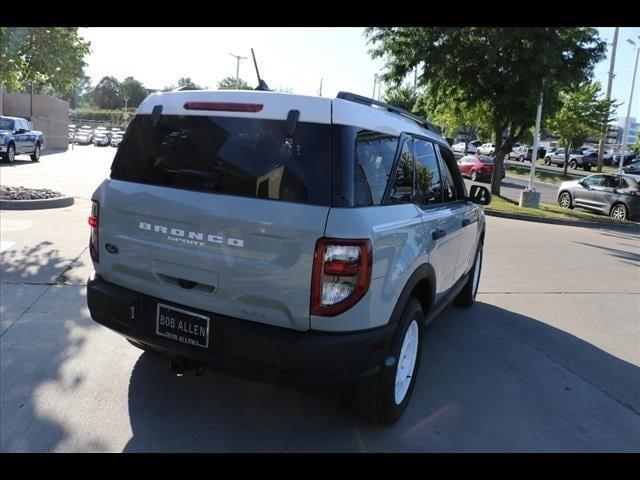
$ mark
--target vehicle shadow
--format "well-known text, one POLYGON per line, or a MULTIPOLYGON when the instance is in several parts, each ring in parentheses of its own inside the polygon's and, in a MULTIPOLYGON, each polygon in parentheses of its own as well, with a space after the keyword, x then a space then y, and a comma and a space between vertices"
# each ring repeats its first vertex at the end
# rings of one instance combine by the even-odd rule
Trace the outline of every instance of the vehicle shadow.
POLYGON ((319 395, 237 379, 209 371, 200 378, 189 372, 180 378, 170 372, 168 361, 153 353, 141 353, 131 373, 128 398, 132 436, 123 451, 130 452, 284 452, 364 452, 483 451, 640 451, 640 392, 628 386, 640 384, 640 367, 616 357, 577 337, 532 318, 479 301, 471 309, 450 308, 427 329, 418 380, 409 408, 399 422, 388 427, 367 423, 355 417, 345 401, 331 392, 319 395))

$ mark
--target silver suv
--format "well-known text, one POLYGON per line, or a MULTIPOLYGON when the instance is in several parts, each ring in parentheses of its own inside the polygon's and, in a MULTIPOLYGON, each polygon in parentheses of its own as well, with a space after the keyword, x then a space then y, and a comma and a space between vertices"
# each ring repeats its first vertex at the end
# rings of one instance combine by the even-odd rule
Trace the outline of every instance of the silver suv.
POLYGON ((208 366, 256 379, 272 379, 303 386, 337 384, 350 387, 360 414, 379 423, 393 423, 407 407, 417 376, 426 325, 454 300, 465 307, 473 304, 480 276, 485 219, 481 206, 490 200, 488 189, 475 185, 468 196, 450 147, 431 124, 400 109, 357 95, 342 92, 334 99, 256 91, 183 91, 152 94, 141 104, 115 156, 110 175, 92 195, 90 251, 95 271, 88 283, 87 299, 92 318, 126 337, 135 346, 167 355, 175 372, 208 366))

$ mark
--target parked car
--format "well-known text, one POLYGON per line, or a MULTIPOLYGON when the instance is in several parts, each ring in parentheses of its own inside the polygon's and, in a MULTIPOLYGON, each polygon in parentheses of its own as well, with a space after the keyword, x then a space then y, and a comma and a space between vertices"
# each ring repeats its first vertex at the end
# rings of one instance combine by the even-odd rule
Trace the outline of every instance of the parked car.
POLYGON ((31 160, 35 162, 39 161, 41 152, 45 147, 45 142, 43 132, 32 130, 30 122, 23 118, 4 116, 0 116, 0 156, 3 161, 11 163, 14 162, 16 155, 30 155, 31 160))
POLYGON ((94 136, 93 132, 89 129, 80 128, 76 133, 74 139, 74 143, 80 145, 88 145, 92 144, 94 136))
POLYGON ((110 141, 110 145, 113 147, 118 147, 121 143, 123 138, 124 132, 120 131, 118 132, 112 132, 111 138, 110 141))
POLYGON ((622 169, 624 173, 636 175, 640 175, 640 159, 636 158, 635 160, 630 163, 626 166, 622 166, 624 167, 622 169))
POLYGON ((468 143, 465 154, 475 154, 478 148, 482 143, 482 142, 478 140, 474 140, 468 143))
POLYGON ((459 142, 452 145, 452 149, 454 153, 464 153, 465 151, 466 144, 463 140, 463 142, 459 142))
POLYGON ((105 130, 96 130, 96 132, 93 138, 93 144, 96 146, 109 146, 110 144, 110 140, 108 132, 105 130))
POLYGON ((468 197, 451 148, 430 123, 395 107, 343 91, 335 99, 260 91, 179 91, 150 96, 141 103, 114 158, 110 174, 92 195, 90 254, 95 272, 87 285, 87 302, 92 319, 126 337, 135 346, 167 355, 175 372, 206 365, 253 378, 275 378, 302 385, 340 383, 353 389, 354 403, 362 416, 384 424, 394 423, 406 409, 417 378, 426 325, 450 302, 472 306, 479 283, 486 224, 482 206, 491 199, 487 188, 474 184, 468 197))
MULTIPOLYGON (((482 155, 467 155, 458 160, 458 167, 462 176, 467 176, 473 181, 491 181, 494 164, 494 158, 482 155)), ((505 176, 505 170, 503 166, 502 177, 503 179, 505 176)))
POLYGON ((571 208, 578 207, 592 211, 606 214, 617 220, 639 219, 640 215, 640 185, 637 179, 624 175, 594 174, 579 180, 564 182, 560 185, 558 192, 558 204, 564 208, 571 208))
POLYGON ((492 143, 484 143, 477 148, 477 152, 483 155, 487 155, 492 156, 495 154, 496 145, 492 143))
POLYGON ((533 147, 526 145, 519 145, 521 146, 514 147, 511 152, 507 155, 507 159, 511 160, 513 159, 522 162, 527 161, 531 161, 533 151, 533 147))
MULTIPOLYGON (((588 157, 584 160, 582 152, 578 149, 572 149, 569 155, 568 162, 568 167, 572 169, 582 168, 586 171, 590 171, 591 167, 596 164, 593 161, 593 157, 588 157)), ((565 148, 559 148, 553 152, 545 154, 544 161, 545 165, 555 165, 560 167, 564 167, 565 153, 565 148)), ((596 155, 596 163, 597 161, 597 153, 596 155)))
POLYGON ((620 165, 620 161, 621 157, 624 157, 623 164, 623 166, 628 164, 635 160, 637 156, 638 155, 634 153, 629 151, 625 151, 624 155, 620 152, 614 153, 612 161, 612 165, 620 165))
POLYGON ((68 141, 69 143, 73 143, 75 135, 77 130, 77 126, 72 124, 70 124, 68 128, 68 141))

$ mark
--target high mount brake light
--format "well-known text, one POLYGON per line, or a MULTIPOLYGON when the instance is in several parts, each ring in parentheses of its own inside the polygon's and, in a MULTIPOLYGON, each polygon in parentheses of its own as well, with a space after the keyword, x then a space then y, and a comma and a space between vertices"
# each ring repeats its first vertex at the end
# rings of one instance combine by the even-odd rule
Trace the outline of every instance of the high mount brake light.
POLYGON ((92 259, 95 263, 99 263, 99 243, 98 238, 99 216, 99 203, 95 201, 92 201, 92 205, 91 216, 89 216, 88 221, 91 228, 90 235, 90 246, 89 244, 90 255, 92 259))
POLYGON ((186 102, 183 109, 190 110, 219 111, 244 112, 260 112, 263 108, 263 104, 242 103, 220 102, 186 102))
POLYGON ((311 314, 322 316, 335 316, 344 312, 357 303, 364 295, 370 286, 372 266, 372 254, 371 241, 367 239, 339 239, 322 237, 317 241, 315 252, 312 277, 311 300, 311 314))

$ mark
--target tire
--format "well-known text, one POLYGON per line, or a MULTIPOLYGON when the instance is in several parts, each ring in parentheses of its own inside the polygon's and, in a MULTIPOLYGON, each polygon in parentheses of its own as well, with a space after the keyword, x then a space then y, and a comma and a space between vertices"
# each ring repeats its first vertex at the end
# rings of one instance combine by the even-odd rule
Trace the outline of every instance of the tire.
POLYGON ((587 171, 591 171, 591 166, 589 165, 584 165, 583 168, 583 170, 589 172, 587 171))
POLYGON ((2 156, 2 160, 9 163, 13 163, 15 160, 15 145, 13 144, 9 144, 7 151, 2 156))
POLYGON ((387 358, 379 374, 364 381, 356 394, 355 407, 358 415, 367 420, 377 423, 388 425, 395 423, 402 415, 406 409, 412 394, 419 369, 424 332, 424 314, 418 299, 411 297, 399 321, 397 330, 387 358), (396 386, 396 375, 409 374, 396 386), (406 371, 398 370, 404 366, 406 371))
POLYGON ((478 289, 481 272, 483 253, 483 242, 480 241, 474 260, 474 264, 471 270, 469 278, 462 290, 455 299, 455 304, 459 306, 467 308, 473 305, 478 289))
POLYGON ((473 182, 476 182, 477 180, 477 170, 476 172, 475 170, 471 172, 471 177, 470 177, 473 182))
POLYGON ((571 160, 569 163, 569 167, 574 170, 577 169, 577 164, 576 160, 571 160))
POLYGON ((558 203, 560 207, 564 208, 573 209, 572 200, 570 193, 565 191, 560 194, 558 198, 558 203))
POLYGON ((521 162, 524 162, 525 160, 524 156, 520 155, 522 156, 519 156, 518 160, 521 162))
POLYGON ((628 210, 625 204, 617 203, 612 206, 610 213, 610 217, 615 220, 622 221, 626 221, 628 218, 628 210))
POLYGON ((34 162, 38 162, 40 158, 41 151, 40 144, 38 143, 36 143, 36 147, 34 153, 30 155, 31 160, 34 162))
POLYGON ((551 165, 551 161, 549 157, 545 157, 544 162, 544 163, 546 166, 550 166, 551 165))

